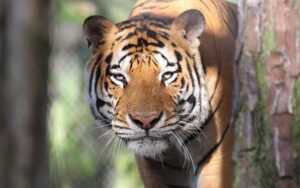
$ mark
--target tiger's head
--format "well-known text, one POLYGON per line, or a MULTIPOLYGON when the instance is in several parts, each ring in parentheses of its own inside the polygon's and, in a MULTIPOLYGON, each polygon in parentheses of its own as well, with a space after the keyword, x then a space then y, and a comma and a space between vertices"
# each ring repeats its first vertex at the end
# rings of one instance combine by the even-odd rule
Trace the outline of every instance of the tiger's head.
POLYGON ((204 30, 205 22, 203 15, 198 10, 188 10, 173 20, 165 20, 147 16, 139 16, 118 24, 114 24, 102 16, 92 16, 86 19, 83 26, 85 36, 88 42, 91 52, 91 56, 86 65, 86 71, 90 106, 94 116, 100 124, 107 125, 114 131, 115 135, 125 142, 129 149, 140 155, 148 157, 154 157, 177 145, 181 145, 182 140, 177 138, 180 133, 180 138, 187 137, 199 131, 209 116, 210 112, 209 96, 204 79, 204 73, 199 52, 200 37, 204 30))

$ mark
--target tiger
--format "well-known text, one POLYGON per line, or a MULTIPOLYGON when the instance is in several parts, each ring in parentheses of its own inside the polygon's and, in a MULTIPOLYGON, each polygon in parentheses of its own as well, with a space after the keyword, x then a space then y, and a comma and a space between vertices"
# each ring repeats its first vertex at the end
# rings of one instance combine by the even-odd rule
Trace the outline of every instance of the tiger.
POLYGON ((113 132, 113 136, 119 139, 134 154, 143 184, 147 188, 190 188, 194 187, 209 188, 226 188, 232 186, 233 171, 232 166, 233 136, 233 128, 230 124, 233 97, 232 92, 234 85, 233 67, 235 58, 235 46, 238 32, 237 13, 234 5, 222 0, 137 0, 131 12, 128 20, 115 24, 105 17, 97 15, 87 17, 83 24, 83 34, 88 43, 90 54, 85 70, 90 109, 97 122, 113 132))

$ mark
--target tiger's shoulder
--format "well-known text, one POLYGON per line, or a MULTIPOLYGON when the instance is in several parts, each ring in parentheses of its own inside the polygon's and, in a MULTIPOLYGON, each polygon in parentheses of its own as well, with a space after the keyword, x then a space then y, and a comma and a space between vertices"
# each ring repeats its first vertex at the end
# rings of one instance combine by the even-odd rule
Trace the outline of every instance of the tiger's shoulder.
POLYGON ((206 22, 207 26, 206 30, 220 35, 225 32, 230 32, 233 37, 237 37, 237 29, 238 25, 236 15, 236 5, 232 3, 221 0, 212 0, 208 1, 200 0, 138 0, 133 8, 131 12, 131 17, 143 15, 149 15, 174 19, 179 15, 187 10, 193 9, 197 9, 204 15, 206 22))

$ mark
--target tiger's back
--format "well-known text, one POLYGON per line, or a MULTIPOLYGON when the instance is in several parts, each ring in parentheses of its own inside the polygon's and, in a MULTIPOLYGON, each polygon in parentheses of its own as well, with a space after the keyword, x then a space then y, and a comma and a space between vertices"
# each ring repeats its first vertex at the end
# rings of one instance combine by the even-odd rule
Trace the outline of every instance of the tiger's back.
POLYGON ((158 16, 175 18, 184 11, 191 9, 196 9, 202 12, 206 21, 206 28, 201 37, 200 53, 205 71, 205 77, 210 96, 210 103, 214 112, 214 117, 210 126, 216 126, 216 130, 211 131, 211 136, 215 139, 214 143, 223 142, 214 153, 214 154, 207 158, 207 166, 203 165, 199 183, 199 187, 231 187, 232 170, 231 167, 231 157, 233 141, 232 134, 232 130, 226 130, 230 121, 231 113, 233 82, 233 65, 235 54, 235 39, 237 35, 237 24, 236 11, 234 6, 223 1, 212 0, 208 1, 202 0, 156 1, 144 1, 142 0, 137 2, 132 11, 131 16, 147 14, 153 14, 158 16), (224 133, 226 131, 226 139, 224 133))
POLYGON ((231 161, 232 145, 232 129, 229 124, 231 113, 233 78, 233 64, 235 53, 235 39, 237 31, 237 24, 235 10, 224 1, 210 0, 142 0, 137 2, 133 9, 129 20, 115 25, 103 18, 91 18, 85 22, 84 27, 86 37, 91 46, 92 55, 87 64, 87 73, 89 87, 90 105, 95 118, 101 123, 110 124, 115 133, 119 137, 136 153, 136 158, 145 187, 230 187, 232 175, 231 161))

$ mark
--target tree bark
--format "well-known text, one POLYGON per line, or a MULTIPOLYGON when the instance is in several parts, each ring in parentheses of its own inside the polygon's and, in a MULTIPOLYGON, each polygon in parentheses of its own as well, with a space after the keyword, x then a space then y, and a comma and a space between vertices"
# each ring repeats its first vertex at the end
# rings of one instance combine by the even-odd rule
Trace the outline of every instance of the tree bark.
POLYGON ((244 44, 244 50, 242 54, 241 62, 238 66, 239 73, 240 87, 241 109, 239 113, 239 117, 236 123, 237 153, 236 157, 237 167, 236 166, 238 176, 235 182, 235 187, 270 187, 293 188, 300 187, 296 177, 299 176, 295 163, 300 154, 295 152, 299 139, 292 139, 292 127, 299 126, 300 123, 292 120, 300 115, 296 109, 300 104, 295 104, 296 96, 293 95, 296 89, 300 89, 295 83, 299 77, 300 49, 300 1, 296 0, 239 0, 239 14, 241 26, 241 40, 244 44))
POLYGON ((299 1, 269 0, 268 15, 271 19, 267 23, 267 27, 274 31, 274 40, 276 47, 267 56, 266 66, 268 87, 270 94, 268 98, 268 104, 269 122, 273 140, 273 154, 275 159, 275 163, 279 180, 280 187, 287 188, 291 188, 296 187, 294 168, 294 163, 292 155, 291 133, 293 113, 293 107, 292 102, 293 98, 294 86, 296 79, 299 75, 299 43, 300 41, 297 32, 298 25, 297 20, 297 11, 294 6, 296 2, 296 7, 300 12, 299 1))
POLYGON ((1 63, 3 67, 1 78, 2 87, 1 98, 3 102, 3 110, 1 114, 0 150, 1 154, 0 163, 0 185, 7 188, 33 188, 48 187, 49 183, 48 176, 48 161, 47 157, 48 151, 46 122, 47 106, 47 90, 48 68, 48 62, 50 50, 49 35, 49 1, 45 0, 10 0, 1 2, 1 63))

